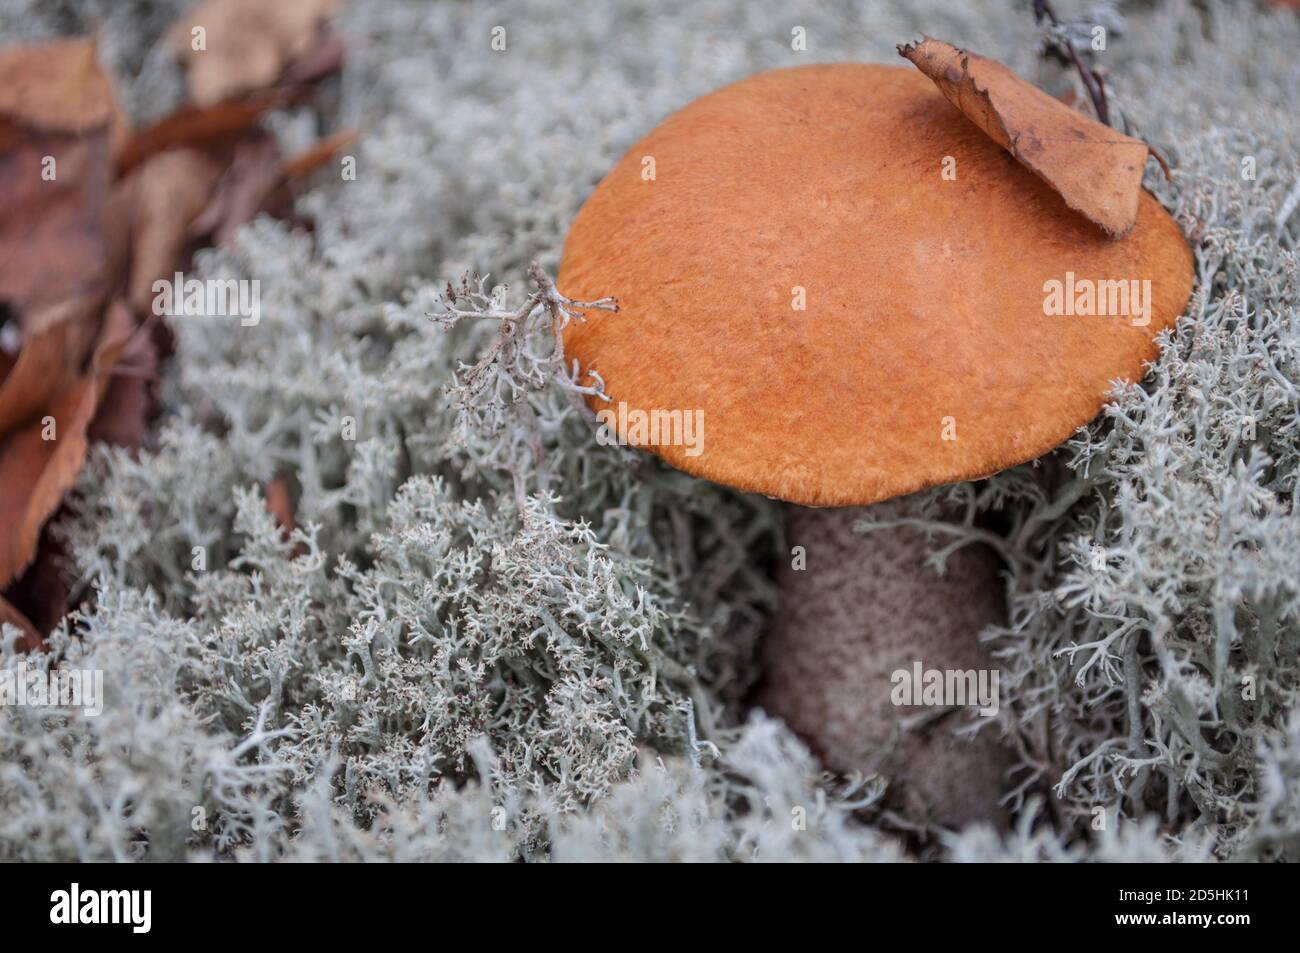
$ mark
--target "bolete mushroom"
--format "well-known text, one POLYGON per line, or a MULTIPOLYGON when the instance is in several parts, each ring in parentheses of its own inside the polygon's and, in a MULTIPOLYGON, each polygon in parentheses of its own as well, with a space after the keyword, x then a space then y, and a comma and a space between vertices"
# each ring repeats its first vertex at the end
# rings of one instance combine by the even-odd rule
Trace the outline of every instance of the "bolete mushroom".
POLYGON ((865 506, 945 483, 980 479, 1048 452, 1097 415, 1115 379, 1139 380, 1158 350, 1153 338, 1183 311, 1192 283, 1191 252, 1173 220, 1138 183, 1136 201, 1104 194, 1105 225, 1059 193, 1050 175, 1022 164, 1025 155, 1061 150, 1049 108, 1024 131, 1015 122, 976 124, 963 111, 997 109, 965 52, 927 48, 927 61, 957 93, 906 67, 836 63, 764 72, 691 102, 636 144, 590 195, 567 235, 558 286, 576 299, 616 295, 621 314, 567 327, 566 352, 600 375, 609 401, 589 400, 621 438, 696 476, 790 502, 789 541, 807 549, 807 569, 781 572, 784 602, 767 643, 764 707, 787 720, 833 770, 879 769, 927 820, 950 825, 996 816, 1006 765, 993 731, 958 737, 953 719, 915 718, 926 710, 894 705, 896 670, 990 668, 977 633, 1005 613, 993 553, 962 549, 941 578, 923 564, 929 543, 913 529, 852 533, 859 510, 814 508, 865 506), (682 440, 673 411, 703 419, 702 440, 682 440))

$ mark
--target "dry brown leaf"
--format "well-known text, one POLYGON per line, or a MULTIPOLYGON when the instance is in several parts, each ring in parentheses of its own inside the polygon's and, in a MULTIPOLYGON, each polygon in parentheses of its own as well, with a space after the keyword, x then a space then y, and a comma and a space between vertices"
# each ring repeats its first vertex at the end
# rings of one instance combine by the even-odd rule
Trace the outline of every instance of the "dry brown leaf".
POLYGON ((0 343, 0 364, 0 385, 1 387, 16 364, 17 358, 17 353, 8 351, 8 333, 5 329, 8 324, 8 313, 0 310, 0 343))
POLYGON ((0 384, 0 435, 36 414, 46 402, 77 379, 92 348, 114 274, 120 239, 107 198, 111 179, 110 130, 118 111, 109 80, 99 66, 93 41, 75 41, 0 50, 0 112, 7 132, 0 155, 0 300, 19 328, 21 349, 0 384))
POLYGON ((42 317, 41 311, 99 285, 107 258, 104 210, 111 175, 109 129, 118 111, 110 82, 99 65, 93 41, 70 41, 0 50, 0 115, 6 119, 7 139, 0 160, 0 300, 18 314, 25 338, 53 321, 42 317))
POLYGON ((207 206, 191 225, 193 235, 212 235, 214 244, 227 245, 239 227, 255 218, 261 211, 269 209, 273 195, 284 180, 280 172, 280 154, 275 140, 269 135, 248 136, 238 144, 232 158, 207 206))
POLYGON ((24 341, 13 367, 0 385, 0 438, 15 426, 29 421, 41 411, 52 397, 69 385, 78 377, 99 333, 99 320, 104 299, 102 295, 90 294, 68 301, 59 313, 65 316, 40 329, 24 341))
POLYGON ((158 346, 144 328, 132 334, 119 356, 119 364, 113 370, 88 432, 92 442, 101 442, 136 452, 144 446, 148 422, 156 405, 155 388, 160 357, 158 346))
POLYGON ((192 234, 211 235, 216 245, 228 245, 240 227, 264 212, 278 216, 290 207, 292 196, 286 185, 311 173, 325 162, 336 152, 357 138, 357 132, 349 130, 326 137, 296 156, 282 161, 275 141, 269 136, 248 137, 240 143, 207 208, 193 223, 192 234))
MULTIPOLYGON (((183 109, 136 136, 125 136, 126 125, 107 78, 98 67, 93 42, 68 43, 0 52, 0 296, 8 349, 0 354, 0 551, 0 589, 24 626, 28 648, 40 643, 36 633, 61 617, 66 598, 41 580, 59 579, 43 528, 77 478, 92 439, 138 449, 144 442, 160 355, 166 348, 166 322, 137 326, 133 313, 151 312, 153 282, 187 266, 191 243, 206 227, 222 242, 254 215, 289 201, 288 181, 308 174, 355 136, 333 135, 287 163, 256 122, 266 110, 306 98, 310 83, 339 69, 343 44, 320 26, 339 0, 312 0, 272 5, 234 0, 208 0, 189 22, 207 27, 211 59, 189 58, 197 105, 183 109), (271 39, 277 63, 268 83, 249 79, 260 69, 257 42, 248 40, 250 28, 271 39), (233 101, 212 91, 233 79, 244 97, 233 101), (56 176, 41 175, 54 157, 56 176), (43 439, 52 420, 57 437, 43 439)), ((281 524, 291 531, 294 507, 282 477, 267 490, 281 524)))
POLYGON ((105 209, 111 175, 107 130, 98 130, 86 136, 31 134, 0 157, 0 299, 18 314, 25 337, 53 323, 52 308, 64 300, 84 294, 102 284, 109 255, 105 209))
POLYGON ((0 539, 0 589, 8 585, 34 558, 42 527, 74 483, 86 457, 87 430, 108 382, 108 370, 116 363, 133 330, 134 320, 124 302, 116 301, 107 310, 90 370, 53 399, 40 418, 0 438, 0 524, 8 529, 0 539), (46 416, 53 421, 55 439, 46 439, 46 416))
POLYGON ((918 45, 899 47, 899 53, 919 68, 967 118, 1059 193, 1068 205, 1117 238, 1126 235, 1136 223, 1147 145, 1085 116, 1024 80, 999 63, 926 36, 918 45))
POLYGON ((342 0, 280 0, 274 4, 260 0, 204 0, 169 31, 169 42, 181 53, 187 66, 191 100, 202 107, 274 85, 294 59, 303 56, 317 45, 324 22, 342 7, 342 0), (203 49, 195 49, 196 30, 202 30, 203 49))
POLYGON ((293 95, 287 90, 274 90, 238 100, 229 101, 206 107, 184 107, 131 138, 116 155, 116 163, 119 176, 123 176, 150 156, 178 146, 216 146, 224 144, 251 128, 263 113, 289 101, 293 95))
POLYGON ((160 279, 170 280, 186 259, 185 253, 192 223, 208 204, 222 173, 222 162, 203 150, 183 147, 168 150, 150 157, 121 183, 121 187, 132 191, 132 257, 127 299, 137 314, 149 314, 152 308, 154 282, 160 279))
POLYGON ((0 524, 6 528, 0 543, 0 588, 8 584, 34 559, 44 523, 73 482, 85 459, 86 429, 103 389, 94 367, 116 358, 114 334, 133 323, 124 306, 105 312, 104 305, 122 268, 125 232, 111 197, 111 137, 125 127, 108 79, 99 66, 93 41, 77 41, 0 50, 0 300, 19 330, 19 350, 0 382, 0 524), (56 439, 44 440, 47 418, 53 421, 56 439))
MULTIPOLYGON (((60 542, 43 532, 33 564, 4 590, 3 598, 30 623, 37 634, 47 633, 56 627, 65 614, 68 601, 68 589, 65 581, 68 564, 67 554, 60 542)), ((30 635, 18 643, 19 650, 28 650, 45 647, 42 639, 31 640, 30 635)))
POLYGON ((34 556, 42 527, 73 484, 84 461, 86 450, 85 430, 94 412, 95 390, 93 378, 83 378, 66 390, 46 410, 56 424, 58 440, 42 440, 43 423, 39 420, 10 433, 0 445, 0 513, 8 531, 0 540, 0 586, 6 585, 29 565, 34 556))
MULTIPOLYGON (((282 474, 276 476, 264 486, 264 493, 266 510, 272 515, 281 529, 281 536, 286 542, 291 539, 296 529, 295 514, 295 507, 287 478, 282 474)), ((306 546, 301 540, 293 544, 291 552, 295 558, 308 552, 306 546)))
POLYGON ((29 418, 80 374, 98 333, 103 307, 114 276, 120 238, 112 220, 115 213, 106 200, 110 173, 106 130, 100 129, 78 139, 64 134, 35 133, 23 128, 20 142, 0 156, 0 298, 21 332, 21 351, 0 386, 0 435, 29 418), (54 178, 48 181, 42 174, 46 155, 55 157, 54 178))
POLYGON ((277 475, 265 485, 264 492, 267 510, 274 517, 281 528, 286 539, 293 533, 296 527, 294 515, 294 507, 286 478, 282 475, 277 475))
POLYGON ((345 49, 342 39, 327 30, 322 35, 317 44, 290 63, 278 81, 278 85, 285 86, 313 83, 338 71, 342 65, 345 49))
POLYGON ((94 40, 83 39, 0 49, 0 114, 20 125, 44 132, 82 133, 109 125, 119 113, 109 78, 100 67, 94 40))

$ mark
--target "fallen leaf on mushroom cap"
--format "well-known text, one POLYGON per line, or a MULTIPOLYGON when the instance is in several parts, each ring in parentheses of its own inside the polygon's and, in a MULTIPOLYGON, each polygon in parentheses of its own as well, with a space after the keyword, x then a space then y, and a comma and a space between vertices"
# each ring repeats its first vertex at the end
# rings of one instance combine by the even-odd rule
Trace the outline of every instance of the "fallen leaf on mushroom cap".
POLYGON ((1100 411, 1116 378, 1139 381, 1159 349, 1156 336, 1182 314, 1193 283, 1192 253, 1174 221, 1152 196, 1141 192, 1138 220, 1128 237, 1113 240, 957 111, 923 74, 900 66, 833 64, 766 72, 706 95, 669 117, 632 148, 588 197, 567 234, 557 286, 574 300, 617 297, 621 319, 570 323, 564 332, 566 356, 602 376, 611 405, 589 397, 592 410, 692 408, 707 421, 707 445, 646 435, 627 437, 682 470, 720 483, 806 505, 864 505, 936 485, 979 478, 1049 452, 1100 411), (1077 275, 1089 282, 1146 283, 1118 312, 1064 320, 1045 307, 1046 282, 1077 275), (690 175, 663 175, 647 189, 639 165, 645 155, 690 175), (960 182, 945 182, 939 174, 945 155, 960 155, 960 182), (940 437, 944 419, 960 420, 961 440, 940 437), (792 288, 807 294, 792 320, 792 288), (800 136, 788 136, 791 115, 800 122, 800 136))
POLYGON ((135 322, 125 303, 119 300, 108 307, 90 369, 55 398, 44 411, 44 417, 12 431, 0 439, 0 524, 8 529, 0 539, 0 588, 5 586, 28 566, 35 555, 42 527, 74 483, 84 462, 87 448, 87 431, 109 381, 109 374, 133 332, 135 322), (45 439, 46 416, 53 419, 54 439, 45 439))
POLYGON ((1068 205, 1102 227, 1111 237, 1123 237, 1137 221, 1141 183, 1148 145, 1116 131, 1080 113, 1017 76, 1001 64, 926 36, 920 44, 899 47, 900 54, 920 69, 963 114, 1025 166, 1054 188, 1068 205))
POLYGON ((201 107, 273 85, 292 61, 316 47, 324 22, 341 8, 343 0, 282 0, 273 4, 260 0, 205 0, 174 25, 168 35, 172 46, 181 52, 187 65, 191 99, 201 107), (203 49, 195 49, 195 31, 202 28, 203 49))
MULTIPOLYGON (((618 442, 644 448, 685 473, 810 507, 856 506, 896 499, 921 489, 985 477, 1048 453, 1098 414, 1119 378, 1137 382, 1159 350, 1158 335, 1182 315, 1193 284, 1193 255, 1176 223, 1151 195, 1140 194, 1137 221, 1127 238, 1111 239, 960 111, 919 71, 899 66, 841 63, 762 72, 691 102, 643 136, 595 188, 569 228, 556 286, 572 299, 617 298, 620 318, 570 322, 563 331, 565 356, 604 385, 587 403, 618 442), (1067 317, 1046 302, 1050 286, 1077 275, 1089 286, 1124 288, 1124 301, 1067 317), (653 155, 661 174, 648 188, 640 164, 653 155), (948 156, 959 156, 958 182, 941 175, 948 156)), ((975 633, 1005 623, 995 554, 967 551, 939 586, 931 570, 932 540, 886 515, 878 523, 889 535, 854 533, 855 513, 809 510, 788 521, 796 542, 816 540, 828 565, 856 568, 839 576, 795 571, 779 578, 783 608, 766 640, 762 707, 798 732, 830 771, 881 773, 909 817, 953 828, 979 820, 998 825, 1010 760, 991 732, 958 741, 960 715, 945 713, 944 726, 877 687, 918 658, 939 670, 990 670, 994 663, 975 633), (899 610, 920 613, 899 625, 899 610)))

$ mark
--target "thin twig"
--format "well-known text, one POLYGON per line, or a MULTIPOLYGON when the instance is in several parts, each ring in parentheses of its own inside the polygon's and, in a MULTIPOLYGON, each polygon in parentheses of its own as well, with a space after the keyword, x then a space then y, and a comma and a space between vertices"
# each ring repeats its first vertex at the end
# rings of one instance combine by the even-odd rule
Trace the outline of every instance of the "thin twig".
MULTIPOLYGON (((1099 121, 1110 127, 1108 103, 1103 79, 1095 70, 1085 64, 1070 40, 1061 34, 1055 38, 1063 47, 1067 55, 1077 70, 1092 101, 1099 121)), ((1048 0, 1033 0, 1033 9, 1036 23, 1041 23, 1045 17, 1053 28, 1061 26, 1048 0)))

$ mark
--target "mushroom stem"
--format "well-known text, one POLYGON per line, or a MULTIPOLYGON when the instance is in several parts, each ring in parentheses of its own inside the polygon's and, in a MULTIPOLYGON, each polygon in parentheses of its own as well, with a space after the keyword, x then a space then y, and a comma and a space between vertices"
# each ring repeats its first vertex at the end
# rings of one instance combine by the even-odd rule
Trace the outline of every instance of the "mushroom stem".
POLYGON ((966 673, 963 683, 993 689, 995 666, 977 634, 986 626, 1006 620, 998 557, 986 545, 967 546, 951 554, 941 577, 926 559, 934 544, 919 530, 903 525, 861 534, 852 525, 869 510, 790 508, 787 526, 788 541, 807 550, 806 570, 784 565, 777 578, 783 599, 764 648, 766 681, 759 700, 762 707, 781 718, 808 743, 829 770, 880 774, 890 782, 889 806, 910 820, 956 828, 978 820, 1001 825, 1005 819, 998 803, 1012 762, 995 726, 987 724, 972 737, 968 733, 981 718, 975 698, 953 706, 956 676, 944 678, 949 690, 942 705, 895 705, 918 672, 966 673))

